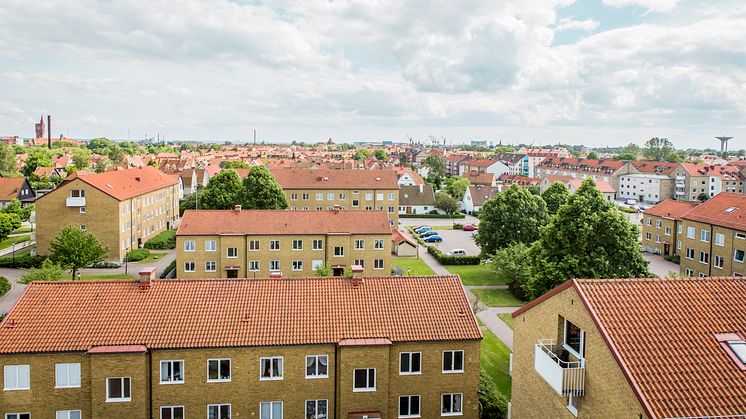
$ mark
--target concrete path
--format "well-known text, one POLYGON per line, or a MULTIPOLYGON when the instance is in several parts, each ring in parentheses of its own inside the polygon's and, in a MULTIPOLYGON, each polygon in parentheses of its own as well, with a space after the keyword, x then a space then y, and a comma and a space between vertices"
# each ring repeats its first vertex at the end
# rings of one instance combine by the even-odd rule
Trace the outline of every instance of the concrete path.
POLYGON ((156 267, 156 278, 159 278, 163 271, 176 257, 176 249, 171 249, 169 250, 159 250, 151 251, 151 253, 165 253, 167 254, 157 261, 145 263, 137 262, 128 262, 126 268, 123 266, 116 268, 85 268, 80 270, 81 275, 112 274, 125 274, 125 269, 127 274, 135 277, 140 270, 145 267, 156 267))
POLYGON ((2 297, 0 297, 0 313, 8 313, 10 310, 22 295, 27 285, 18 283, 17 282, 26 271, 25 270, 5 268, 0 268, 0 276, 7 278, 11 285, 11 290, 2 297))
POLYGON ((664 277, 668 276, 670 272, 674 272, 678 275, 680 271, 680 266, 672 262, 667 261, 660 255, 644 252, 643 257, 650 262, 648 267, 651 272, 660 277, 664 277))
POLYGON ((17 253, 26 248, 35 245, 35 241, 30 241, 21 242, 14 245, 16 246, 10 246, 6 248, 0 249, 0 257, 2 256, 11 255, 14 251, 17 253))

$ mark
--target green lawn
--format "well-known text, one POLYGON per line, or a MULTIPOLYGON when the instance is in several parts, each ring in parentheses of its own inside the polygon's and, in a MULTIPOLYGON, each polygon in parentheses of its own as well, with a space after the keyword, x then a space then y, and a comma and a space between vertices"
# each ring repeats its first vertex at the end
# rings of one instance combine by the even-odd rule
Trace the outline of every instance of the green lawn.
POLYGON ((430 267, 425 264, 425 262, 418 258, 392 258, 392 266, 401 268, 406 276, 408 271, 407 270, 409 267, 411 270, 410 276, 418 276, 435 275, 435 273, 430 267))
POLYGON ((133 279, 133 276, 129 275, 121 274, 94 274, 90 275, 81 275, 80 280, 90 280, 103 279, 101 280, 110 279, 133 279))
POLYGON ((32 228, 28 227, 22 227, 10 233, 13 234, 29 233, 33 231, 32 228))
POLYGON ((4 249, 5 248, 10 247, 14 244, 20 243, 26 241, 30 240, 30 234, 25 234, 19 236, 9 237, 2 241, 0 241, 0 249, 4 249))
POLYGON ((511 378, 509 374, 510 360, 510 349, 506 346, 489 330, 483 329, 482 331, 484 338, 481 342, 481 346, 480 361, 481 367, 496 385, 499 391, 509 399, 511 394, 511 378))
POLYGON ((512 329, 514 328, 514 319, 510 313, 500 313, 496 315, 512 329))
POLYGON ((479 296, 484 304, 490 307, 517 307, 521 306, 525 303, 518 299, 507 289, 471 289, 472 293, 479 296))
POLYGON ((468 286, 471 285, 495 285, 504 284, 504 282, 497 280, 489 265, 485 264, 481 264, 479 265, 449 265, 445 266, 447 270, 454 274, 460 275, 463 284, 468 286))
POLYGON ((136 263, 144 264, 153 262, 157 261, 161 259, 169 253, 165 252, 167 253, 156 253, 152 251, 151 251, 150 255, 144 259, 136 263))

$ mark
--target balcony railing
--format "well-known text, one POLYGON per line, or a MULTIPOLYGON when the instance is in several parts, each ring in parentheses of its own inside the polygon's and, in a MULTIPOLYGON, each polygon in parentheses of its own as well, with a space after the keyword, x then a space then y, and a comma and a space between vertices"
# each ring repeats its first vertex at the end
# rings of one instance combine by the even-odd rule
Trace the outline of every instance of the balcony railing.
POLYGON ((66 206, 69 207, 82 207, 86 206, 86 198, 84 197, 67 197, 66 202, 66 206))
POLYGON ((563 354, 566 350, 553 339, 543 339, 538 341, 535 347, 535 355, 534 366, 536 371, 555 391, 558 395, 565 396, 571 395, 576 396, 582 396, 584 393, 584 372, 585 359, 573 360, 564 360, 563 354))

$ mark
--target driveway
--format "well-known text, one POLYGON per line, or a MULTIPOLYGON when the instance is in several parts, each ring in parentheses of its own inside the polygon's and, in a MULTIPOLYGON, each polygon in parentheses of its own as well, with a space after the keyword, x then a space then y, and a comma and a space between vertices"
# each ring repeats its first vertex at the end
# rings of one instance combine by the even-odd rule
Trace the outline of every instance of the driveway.
POLYGON ((176 253, 176 249, 172 249, 168 250, 159 250, 151 251, 151 253, 168 253, 157 261, 147 263, 133 262, 129 262, 126 268, 124 265, 118 268, 87 268, 81 269, 81 275, 100 274, 124 274, 126 269, 127 274, 137 276, 137 274, 142 268, 149 267, 156 267, 156 278, 160 277, 164 269, 175 259, 176 253))
POLYGON ((0 297, 0 313, 7 313, 16 303, 23 293, 27 285, 25 284, 20 284, 16 282, 26 271, 25 270, 5 268, 0 268, 0 275, 8 279, 11 284, 11 290, 2 297, 0 297))
POLYGON ((660 255, 644 252, 643 257, 650 262, 648 268, 651 272, 659 277, 665 277, 669 275, 669 273, 673 272, 679 276, 680 270, 680 266, 674 263, 670 262, 666 260, 660 255))

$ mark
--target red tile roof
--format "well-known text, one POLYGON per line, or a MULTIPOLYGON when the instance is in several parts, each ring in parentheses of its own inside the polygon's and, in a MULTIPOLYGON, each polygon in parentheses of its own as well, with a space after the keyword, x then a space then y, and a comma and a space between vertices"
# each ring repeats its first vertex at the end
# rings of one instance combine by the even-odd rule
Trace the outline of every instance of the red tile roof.
POLYGON ((683 219, 706 223, 737 230, 746 231, 746 195, 730 193, 720 193, 700 204, 682 216, 683 219))
POLYGON ((363 278, 361 285, 354 285, 353 280, 343 277, 276 279, 153 280, 148 288, 142 289, 133 281, 56 281, 31 283, 13 309, 0 324, 0 353, 17 353, 86 351, 98 346, 143 345, 151 349, 233 347, 338 343, 345 339, 385 338, 395 342, 481 339, 481 334, 458 276, 432 276, 428 277, 387 277, 363 278))
POLYGON ((537 166, 545 168, 554 168, 568 171, 581 172, 591 172, 611 174, 623 167, 626 163, 625 161, 605 160, 584 159, 574 158, 548 157, 537 166))
POLYGON ((570 280, 515 312, 514 317, 519 315, 569 287, 574 287, 641 403, 651 418, 716 417, 740 417, 746 413, 746 374, 723 349, 714 336, 721 333, 737 333, 746 338, 746 280, 742 277, 713 277, 708 278, 607 279, 589 280, 570 280))
POLYGON ((363 234, 392 234, 388 215, 385 210, 369 211, 358 210, 330 211, 244 210, 187 210, 184 214, 176 235, 288 235, 340 233, 363 234))
POLYGON ((398 182, 396 174, 393 170, 386 169, 378 170, 351 170, 347 169, 339 170, 316 168, 318 169, 294 169, 270 168, 271 172, 283 189, 344 189, 348 190, 369 189, 398 189, 398 182))
POLYGON ((688 202, 669 199, 663 201, 643 212, 648 215, 670 219, 679 220, 685 214, 691 210, 699 204, 695 202, 688 202))
POLYGON ((66 178, 65 181, 70 181, 75 179, 79 179, 88 184, 120 201, 178 184, 178 176, 170 176, 150 166, 144 166, 146 167, 100 173, 90 173, 83 171, 76 172, 66 178))
POLYGON ((25 178, 21 177, 17 178, 10 178, 0 177, 0 202, 11 201, 18 198, 20 190, 24 184, 25 178))
POLYGON ((495 196, 501 190, 497 187, 485 186, 469 186, 469 191, 473 205, 477 206, 481 206, 489 199, 495 196))
POLYGON ((471 185, 493 186, 495 182, 495 178, 493 173, 466 172, 461 176, 467 179, 471 185))

